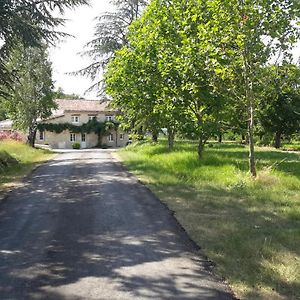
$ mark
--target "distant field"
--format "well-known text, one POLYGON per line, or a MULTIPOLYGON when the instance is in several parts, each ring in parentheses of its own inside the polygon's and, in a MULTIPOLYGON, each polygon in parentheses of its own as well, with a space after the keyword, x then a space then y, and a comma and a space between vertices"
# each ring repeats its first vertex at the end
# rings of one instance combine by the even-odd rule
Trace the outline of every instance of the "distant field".
POLYGON ((29 173, 37 164, 50 158, 54 154, 49 151, 34 149, 30 147, 23 143, 15 141, 9 140, 0 141, 0 190, 6 188, 13 186, 25 175, 29 173))
POLYGON ((198 161, 194 144, 183 142, 177 142, 174 152, 167 152, 165 141, 155 145, 148 143, 134 144, 118 152, 130 170, 143 180, 171 209, 192 238, 201 246, 202 250, 216 265, 216 273, 223 275, 239 298, 246 299, 300 299, 300 155, 296 153, 286 153, 269 148, 257 148, 258 177, 255 181, 251 180, 248 174, 247 148, 240 145, 228 144, 222 145, 214 144, 206 149, 203 161, 198 161))

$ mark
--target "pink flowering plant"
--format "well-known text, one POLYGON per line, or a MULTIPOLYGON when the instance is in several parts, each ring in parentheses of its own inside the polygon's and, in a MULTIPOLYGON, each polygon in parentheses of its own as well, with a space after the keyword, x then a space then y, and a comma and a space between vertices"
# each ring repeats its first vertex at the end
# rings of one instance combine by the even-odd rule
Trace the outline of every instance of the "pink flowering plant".
POLYGON ((24 136, 21 134, 15 131, 0 131, 0 141, 9 139, 11 140, 20 141, 24 141, 24 136))

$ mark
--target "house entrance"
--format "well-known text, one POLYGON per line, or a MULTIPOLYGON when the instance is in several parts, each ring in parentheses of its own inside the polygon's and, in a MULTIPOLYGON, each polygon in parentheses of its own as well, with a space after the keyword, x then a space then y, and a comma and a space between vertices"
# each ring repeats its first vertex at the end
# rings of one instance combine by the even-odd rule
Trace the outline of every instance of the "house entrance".
POLYGON ((86 139, 86 135, 87 134, 83 133, 81 135, 81 148, 83 149, 87 148, 86 139))

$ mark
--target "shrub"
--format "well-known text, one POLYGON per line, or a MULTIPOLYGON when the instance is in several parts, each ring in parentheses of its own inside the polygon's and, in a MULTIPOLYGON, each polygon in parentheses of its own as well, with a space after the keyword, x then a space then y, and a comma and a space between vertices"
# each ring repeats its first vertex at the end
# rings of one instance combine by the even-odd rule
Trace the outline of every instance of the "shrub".
POLYGON ((74 142, 72 145, 73 149, 77 149, 77 150, 81 148, 81 146, 79 142, 74 142))

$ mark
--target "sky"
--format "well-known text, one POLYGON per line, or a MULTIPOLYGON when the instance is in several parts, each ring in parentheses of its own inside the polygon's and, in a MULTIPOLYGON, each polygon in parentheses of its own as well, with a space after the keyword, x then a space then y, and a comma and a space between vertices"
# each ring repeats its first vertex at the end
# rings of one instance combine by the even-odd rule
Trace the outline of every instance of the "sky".
MULTIPOLYGON (((79 70, 89 65, 90 61, 86 56, 85 58, 81 57, 79 53, 82 52, 86 43, 93 39, 94 29, 96 23, 95 18, 104 12, 113 10, 113 7, 109 4, 109 0, 90 0, 90 6, 82 6, 75 9, 76 10, 68 10, 64 17, 69 20, 65 24, 64 28, 59 29, 74 36, 66 38, 55 46, 50 49, 50 58, 53 64, 53 75, 56 88, 60 87, 63 88, 64 92, 70 94, 74 93, 79 95, 88 99, 97 99, 96 92, 85 94, 85 92, 92 84, 90 79, 80 76, 75 76, 67 75, 67 73, 79 70)), ((300 42, 294 52, 294 56, 299 58, 300 54, 300 42)))
POLYGON ((84 95, 85 92, 92 84, 91 80, 81 76, 71 76, 66 74, 66 73, 79 70, 80 69, 87 66, 91 61, 87 58, 82 58, 79 53, 82 52, 86 43, 93 39, 94 29, 96 24, 95 17, 99 16, 101 13, 112 10, 114 8, 109 4, 109 0, 91 0, 90 2, 91 6, 82 6, 75 9, 67 11, 63 18, 69 19, 68 20, 63 28, 58 29, 74 36, 66 38, 50 49, 50 56, 53 66, 53 76, 56 88, 60 87, 63 88, 64 92, 70 94, 74 93, 89 99, 96 99, 96 92, 84 95))

